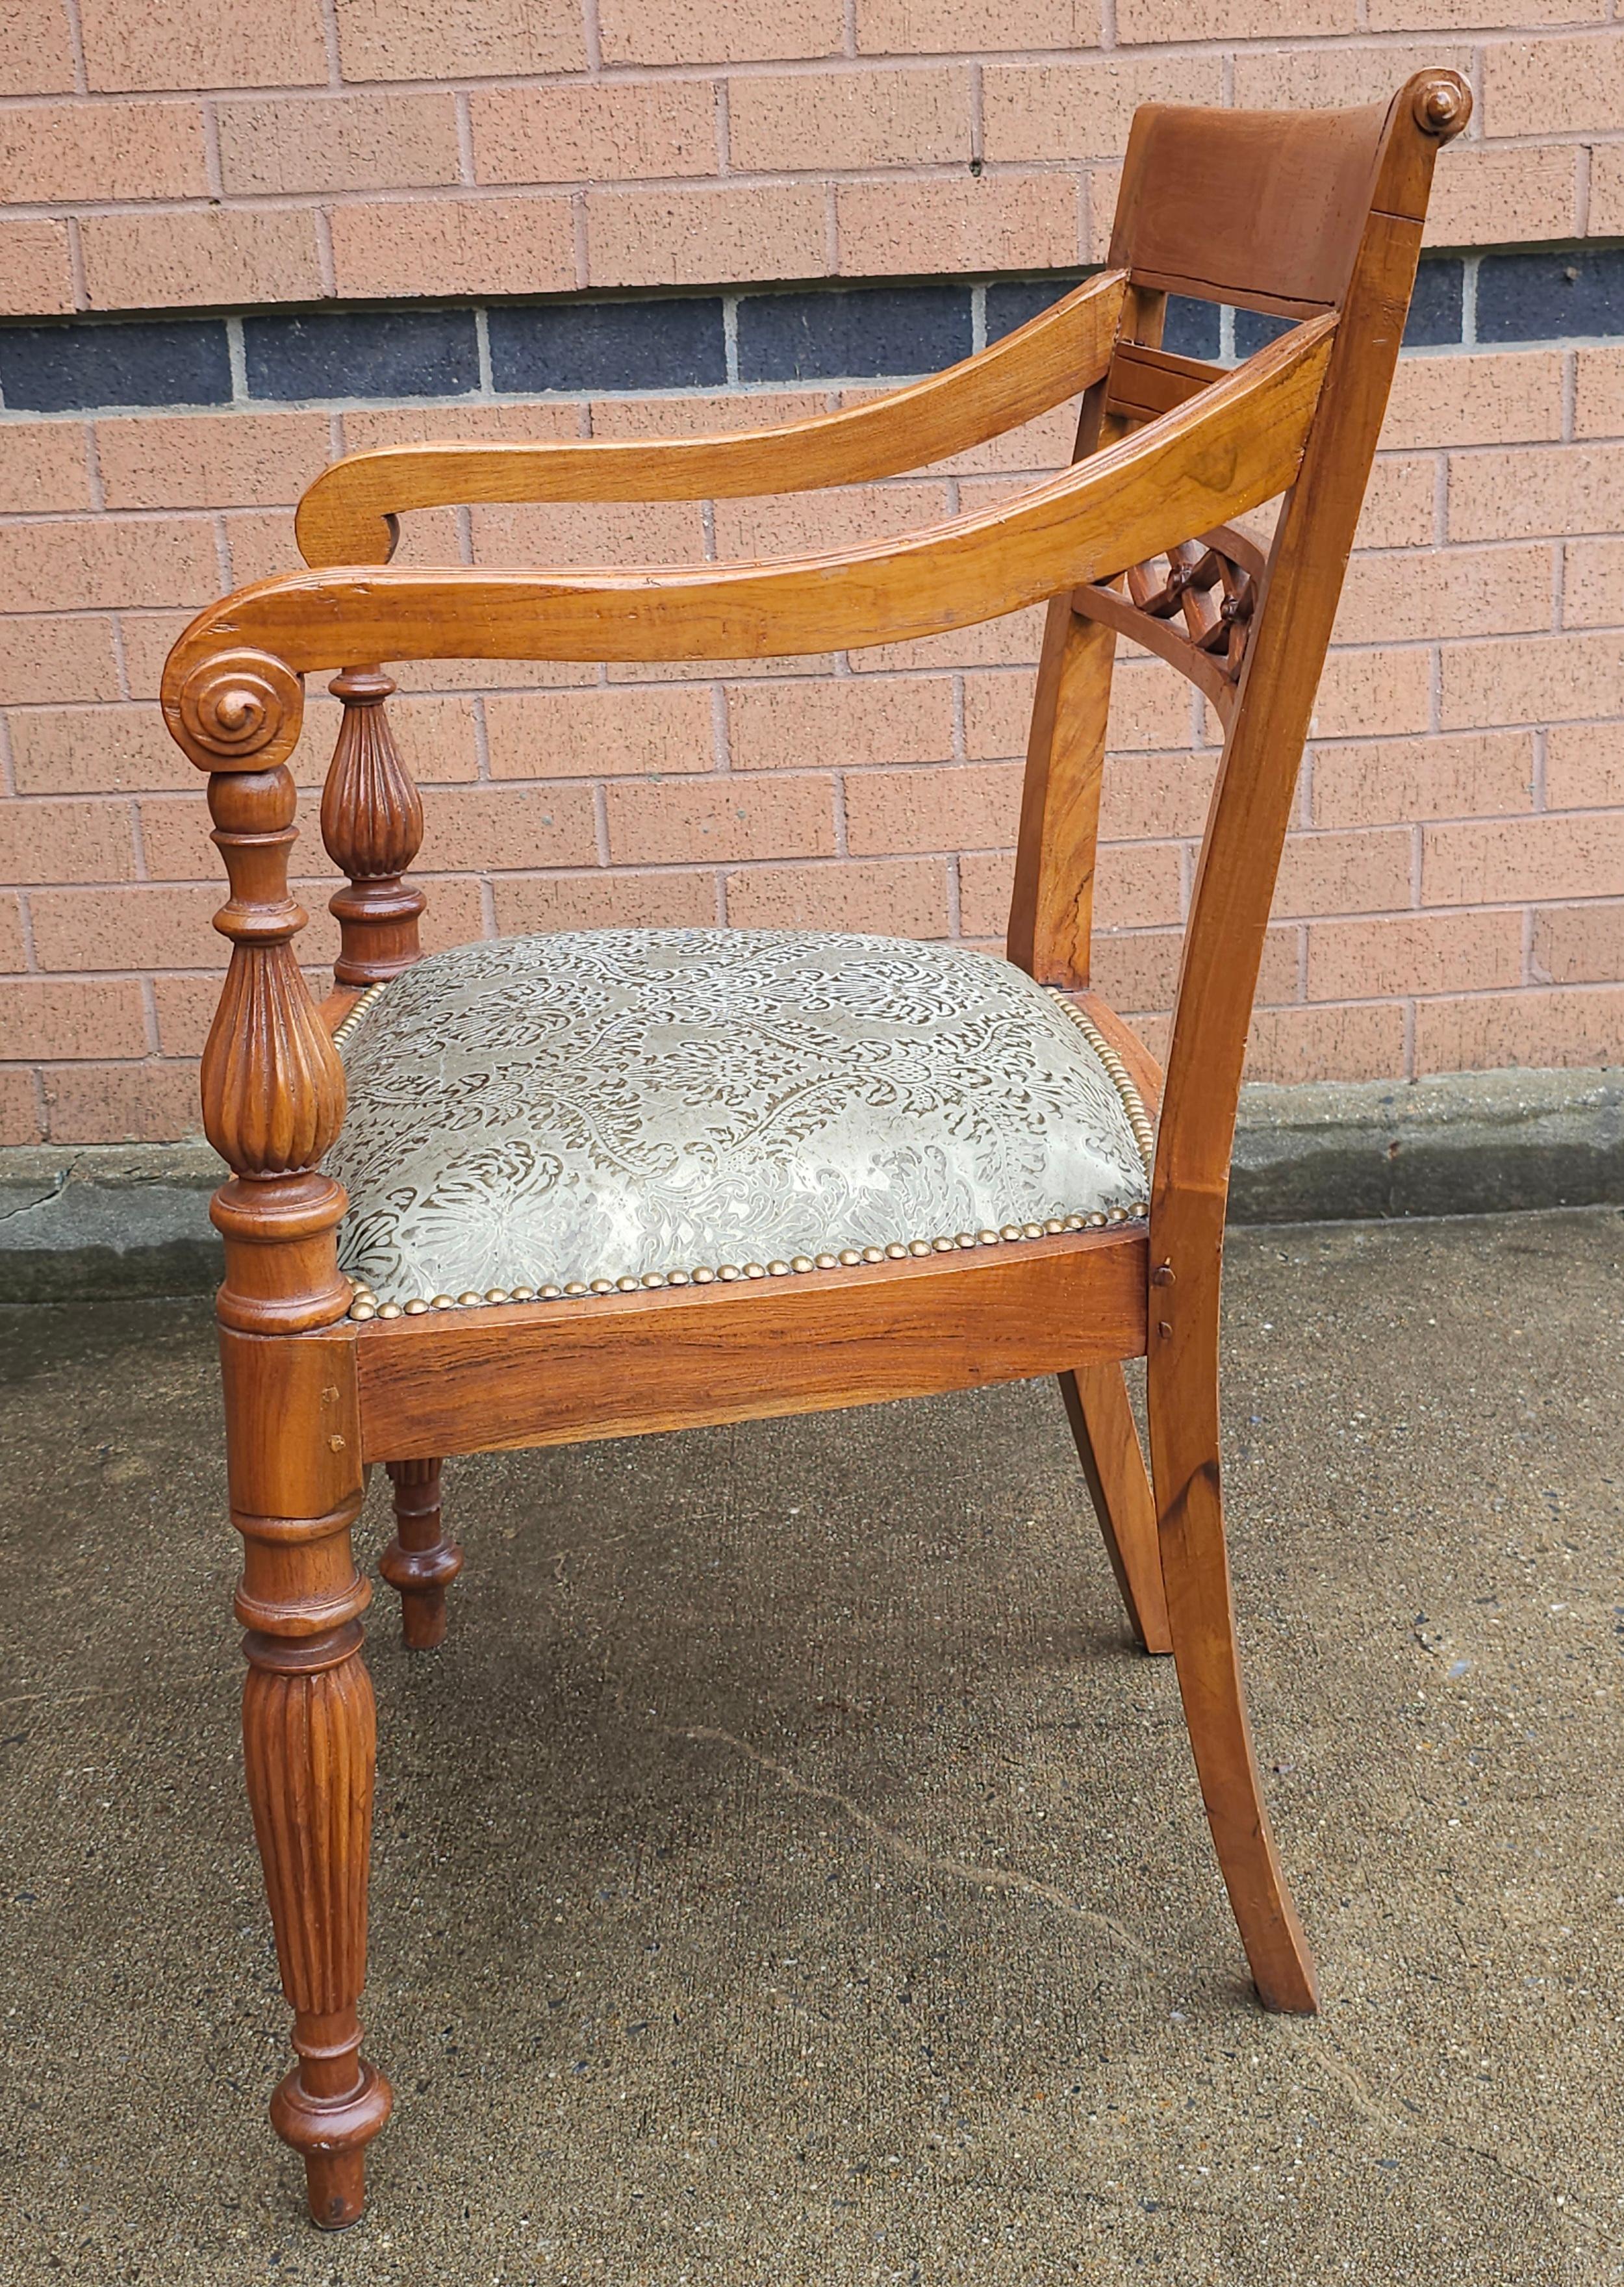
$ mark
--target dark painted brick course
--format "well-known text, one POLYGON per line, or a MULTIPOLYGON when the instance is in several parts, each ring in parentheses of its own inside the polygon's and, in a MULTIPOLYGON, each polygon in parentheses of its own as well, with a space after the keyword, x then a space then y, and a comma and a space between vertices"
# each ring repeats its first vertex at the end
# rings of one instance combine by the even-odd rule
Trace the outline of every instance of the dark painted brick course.
POLYGON ((921 375, 954 363, 972 353, 971 293, 968 287, 941 286, 824 290, 743 297, 737 309, 739 376, 745 383, 921 375))
POLYGON ((593 304, 511 305, 493 306, 487 314, 493 385, 499 392, 559 391, 585 392, 718 386, 727 380, 722 302, 717 297, 682 297, 593 304))
POLYGON ((1624 247, 1548 254, 1514 253, 1485 257, 1479 266, 1477 305, 1477 335, 1481 342, 1540 340, 1559 336, 1624 334, 1624 247))
POLYGON ((469 393, 479 385, 475 313, 468 309, 333 313, 252 316, 243 320, 248 395, 279 401, 308 398, 453 396, 469 393))
POLYGON ((1462 336, 1464 268, 1457 258, 1424 259, 1419 266, 1404 336, 1406 346, 1442 346, 1459 343, 1462 336))
POLYGON ((218 320, 87 323, 0 328, 0 389, 7 409, 52 412, 123 406, 224 403, 233 393, 225 325, 218 320))

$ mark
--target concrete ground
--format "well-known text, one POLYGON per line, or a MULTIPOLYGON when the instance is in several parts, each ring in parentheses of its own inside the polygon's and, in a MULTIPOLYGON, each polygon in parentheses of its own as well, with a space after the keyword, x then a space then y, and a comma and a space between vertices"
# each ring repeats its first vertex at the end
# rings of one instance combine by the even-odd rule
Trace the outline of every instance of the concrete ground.
POLYGON ((264 2119, 286 2027, 240 1789, 232 1582, 209 1321, 197 1302, 39 1306, 4 1313, 4 1611, 0 2279, 107 2283, 1222 2283, 1588 2287, 1624 2278, 1620 1794, 1621 1220, 1612 1210, 1511 1220, 1259 1230, 1235 1236, 1229 1286, 1228 1479, 1242 1631, 1267 1788, 1324 1981, 1317 2022, 1268 2019, 1252 2003, 1195 1794, 1171 1666, 1130 1651, 1055 1393, 1041 1384, 857 1414, 459 1463, 446 1478, 469 1563, 445 1651, 408 1660, 382 1595, 371 1643, 382 1734, 368 2046, 396 2082, 397 2117, 374 2150, 370 2217, 338 2241, 301 2221, 296 2171, 264 2119))

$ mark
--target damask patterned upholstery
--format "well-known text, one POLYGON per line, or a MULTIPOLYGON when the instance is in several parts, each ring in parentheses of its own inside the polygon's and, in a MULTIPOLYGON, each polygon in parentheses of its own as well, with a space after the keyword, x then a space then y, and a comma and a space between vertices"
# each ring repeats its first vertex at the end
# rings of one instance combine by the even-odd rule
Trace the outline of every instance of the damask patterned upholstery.
POLYGON ((813 1267, 816 1257, 966 1234, 1020 1236, 1020 1227, 1135 1207, 1145 1197, 1146 1171, 1123 1088, 1060 1001, 1009 964, 962 947, 872 936, 716 929, 557 933, 469 945, 429 958, 372 993, 341 1032, 350 1102, 343 1135, 326 1163, 351 1195, 340 1255, 367 1305, 548 1292, 813 1267))

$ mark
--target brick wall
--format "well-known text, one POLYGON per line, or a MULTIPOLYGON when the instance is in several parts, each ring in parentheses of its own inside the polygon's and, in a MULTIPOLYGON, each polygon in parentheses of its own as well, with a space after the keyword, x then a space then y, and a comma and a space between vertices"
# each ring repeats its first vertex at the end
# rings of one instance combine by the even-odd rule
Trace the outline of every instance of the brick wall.
MULTIPOLYGON (((1384 92, 1423 60, 1458 66, 1478 91, 1471 134, 1444 156, 1418 305, 1318 712, 1264 973, 1252 1070, 1286 1080, 1616 1060, 1624 986, 1624 28, 1587 0, 1217 0, 1202 12, 1160 0, 0 0, 0 1137, 174 1136, 195 1126, 194 1059, 217 985, 217 869, 198 782, 163 734, 153 701, 164 651, 190 613, 228 585, 292 566, 291 503, 333 452, 405 437, 643 434, 790 417, 959 356, 1042 305, 1100 254, 1128 118, 1142 98, 1308 105, 1384 92)), ((678 676, 529 666, 406 670, 394 715, 426 794, 429 938, 604 922, 817 922, 997 941, 1002 926, 1037 631, 1029 615, 934 644, 678 676)), ((418 561, 625 560, 777 551, 902 528, 984 500, 1064 457, 1065 413, 955 464, 827 501, 431 513, 410 521, 404 552, 418 561)), ((1121 668, 1102 851, 1100 984, 1160 1038, 1215 752, 1213 726, 1167 669, 1131 658, 1121 668)), ((335 712, 321 699, 300 750, 312 964, 332 948, 314 805, 335 712)), ((1244 352, 1257 327, 1186 307, 1179 336, 1204 354, 1244 352)))

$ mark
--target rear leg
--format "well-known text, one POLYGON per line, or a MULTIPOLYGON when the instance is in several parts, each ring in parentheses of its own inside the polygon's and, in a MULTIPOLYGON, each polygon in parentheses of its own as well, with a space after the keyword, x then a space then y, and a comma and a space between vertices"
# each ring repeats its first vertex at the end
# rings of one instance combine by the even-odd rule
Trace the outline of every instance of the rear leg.
POLYGON ((1166 1654, 1172 1650, 1163 1579, 1155 1501, 1120 1364, 1106 1363, 1062 1373, 1058 1379, 1092 1499, 1099 1518, 1106 1547, 1136 1640, 1147 1653, 1166 1654))
POLYGON ((441 1461, 435 1458, 388 1462, 393 1493, 396 1535, 379 1562, 382 1577, 401 1594, 403 1639, 408 1649, 433 1649, 445 1638, 447 1621, 445 1590, 463 1567, 463 1550, 443 1536, 441 1512, 441 1461))

